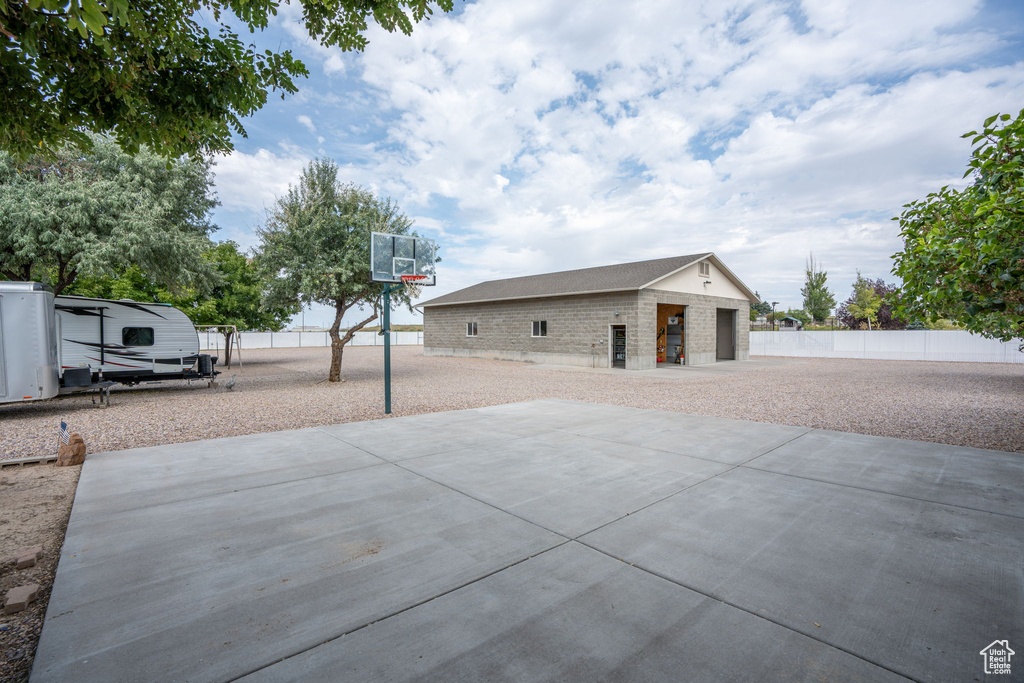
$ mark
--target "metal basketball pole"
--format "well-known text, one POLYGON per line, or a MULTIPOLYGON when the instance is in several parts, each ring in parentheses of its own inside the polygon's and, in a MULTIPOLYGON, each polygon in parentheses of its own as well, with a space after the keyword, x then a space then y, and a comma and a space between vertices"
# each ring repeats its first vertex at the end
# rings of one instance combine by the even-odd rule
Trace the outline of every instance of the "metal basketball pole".
POLYGON ((391 414, 391 374, 390 351, 390 313, 391 293, 399 289, 405 285, 390 285, 386 286, 383 292, 383 319, 381 332, 384 336, 384 373, 385 395, 385 414, 391 414))

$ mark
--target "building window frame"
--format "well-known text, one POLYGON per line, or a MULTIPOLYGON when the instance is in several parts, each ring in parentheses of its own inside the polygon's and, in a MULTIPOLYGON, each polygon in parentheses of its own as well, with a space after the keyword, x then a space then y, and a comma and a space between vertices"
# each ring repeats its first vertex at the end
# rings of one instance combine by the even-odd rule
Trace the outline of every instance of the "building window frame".
POLYGON ((478 337, 478 322, 466 322, 466 337, 478 337))
POLYGON ((531 337, 538 338, 547 337, 547 321, 545 320, 532 321, 531 337))
POLYGON ((698 271, 700 277, 710 277, 711 274, 710 263, 709 261, 701 261, 698 265, 698 271))

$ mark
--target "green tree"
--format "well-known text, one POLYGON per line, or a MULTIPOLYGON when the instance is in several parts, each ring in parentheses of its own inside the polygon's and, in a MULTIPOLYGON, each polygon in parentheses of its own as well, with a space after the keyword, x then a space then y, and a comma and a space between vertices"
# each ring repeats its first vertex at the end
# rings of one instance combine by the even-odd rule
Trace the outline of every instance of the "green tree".
MULTIPOLYGON (((166 157, 232 150, 232 133, 246 134, 240 121, 264 106, 269 91, 296 92, 294 78, 309 75, 304 65, 288 51, 260 50, 253 39, 241 40, 238 32, 262 32, 281 6, 278 0, 134 0, 75 0, 0 0, 0 81, 5 85, 0 104, 0 148, 23 160, 35 153, 52 153, 70 141, 87 148, 91 142, 82 131, 114 135, 124 149, 134 153, 144 145, 166 157)), ((368 43, 365 34, 370 18, 388 31, 411 33, 414 23, 431 16, 434 7, 450 12, 454 0, 300 0, 305 26, 310 36, 322 45, 360 51, 368 43)))
MULTIPOLYGON (((279 331, 299 309, 296 304, 268 306, 261 301, 266 286, 254 260, 241 251, 235 242, 225 241, 214 245, 203 253, 203 258, 212 268, 215 275, 215 283, 210 290, 199 292, 192 290, 175 293, 154 283, 136 266, 130 266, 117 276, 105 276, 79 279, 68 289, 68 293, 92 297, 168 303, 183 311, 197 325, 235 325, 240 331, 251 330, 279 331)), ((224 365, 231 366, 233 330, 221 328, 220 332, 224 337, 224 365)))
POLYGON ((207 160, 181 160, 170 163, 144 149, 132 156, 123 152, 110 140, 98 138, 90 151, 84 153, 68 145, 53 159, 34 157, 19 165, 10 155, 0 152, 0 275, 11 280, 48 280, 58 295, 80 276, 116 275, 135 264, 156 284, 174 289, 211 285, 213 272, 201 255, 209 245, 210 224, 207 213, 217 204, 211 190, 212 181, 207 160))
MULTIPOLYGON (((331 160, 317 159, 307 166, 297 186, 292 186, 271 211, 265 226, 259 232, 262 242, 259 257, 261 267, 268 276, 268 288, 264 299, 272 305, 306 304, 317 303, 332 307, 336 313, 330 332, 332 350, 329 381, 340 382, 343 349, 356 332, 378 317, 381 311, 381 285, 370 281, 370 235, 371 231, 410 235, 411 222, 390 199, 381 200, 368 190, 352 184, 342 184, 338 178, 339 167, 331 160), (364 319, 352 326, 342 336, 340 327, 345 314, 354 309, 370 312, 364 319)), ((392 303, 410 305, 412 291, 406 287, 392 295, 392 303)))
POLYGON ((816 321, 824 321, 829 315, 836 303, 833 293, 827 287, 827 272, 823 271, 820 264, 816 262, 812 253, 810 253, 806 262, 805 275, 805 284, 801 291, 803 298, 804 310, 816 321))
POLYGON ((920 201, 907 204, 898 219, 905 248, 894 256, 894 273, 903 279, 902 295, 895 308, 904 319, 937 321, 943 317, 970 331, 1001 340, 1024 339, 1024 110, 1013 120, 1007 114, 988 117, 981 132, 965 133, 975 145, 965 177, 973 175, 974 183, 961 191, 944 187, 920 201))
MULTIPOLYGON (((216 283, 207 295, 194 296, 189 300, 181 300, 176 304, 198 325, 234 325, 239 330, 260 330, 279 331, 301 308, 294 302, 280 302, 272 304, 262 301, 267 282, 254 259, 241 252, 237 244, 231 241, 225 241, 216 245, 204 254, 204 258, 213 266, 218 277, 216 283)), ((234 332, 230 329, 221 329, 225 344, 224 364, 230 367, 232 352, 231 343, 234 332)))
POLYGON ((751 303, 750 306, 752 313, 751 321, 755 319, 757 315, 769 315, 772 311, 771 304, 760 297, 759 292, 755 291, 755 295, 760 300, 759 303, 751 303))
POLYGON ((165 303, 174 303, 177 297, 168 290, 155 284, 136 266, 132 265, 117 275, 87 276, 80 276, 64 290, 63 294, 106 299, 129 299, 142 302, 165 303))
POLYGON ((858 269, 856 281, 853 286, 852 302, 847 304, 847 309, 854 318, 867 320, 869 331, 877 322, 878 312, 883 302, 876 292, 873 284, 869 279, 863 278, 858 269))
MULTIPOLYGON (((894 314, 893 307, 893 302, 897 302, 900 297, 900 287, 894 283, 887 283, 880 278, 876 279, 865 278, 864 280, 874 291, 879 300, 879 305, 875 317, 871 322, 875 330, 901 330, 909 328, 907 321, 894 314)), ((867 319, 854 315, 848 306, 856 303, 857 294, 855 290, 837 309, 837 318, 840 323, 850 329, 858 329, 860 325, 868 323, 867 319)))

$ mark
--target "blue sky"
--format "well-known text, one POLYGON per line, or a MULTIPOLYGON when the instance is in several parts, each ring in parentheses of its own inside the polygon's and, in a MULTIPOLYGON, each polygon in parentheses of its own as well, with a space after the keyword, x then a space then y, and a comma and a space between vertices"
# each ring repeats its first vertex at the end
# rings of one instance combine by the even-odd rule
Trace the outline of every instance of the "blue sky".
MULTIPOLYGON (((948 184, 960 186, 971 146, 959 137, 996 112, 1015 113, 1024 107, 1024 3, 929 0, 809 0, 802 2, 666 1, 562 3, 543 0, 457 2, 457 10, 417 26, 411 38, 372 29, 364 53, 345 53, 310 42, 294 7, 285 6, 270 30, 256 38, 260 48, 291 49, 312 72, 286 100, 275 96, 245 124, 249 137, 235 139, 236 152, 216 160, 218 237, 252 248, 266 209, 298 179, 304 166, 318 155, 336 160, 344 178, 393 198, 439 248, 438 287, 425 290, 424 299, 485 280, 714 250, 748 286, 785 307, 800 307, 804 264, 809 251, 823 264, 838 302, 848 297, 856 271, 891 281, 891 254, 900 249, 896 217, 904 204, 948 184)), ((329 324, 331 315, 320 308, 305 313, 306 324, 329 324)), ((401 312, 395 322, 418 322, 418 316, 401 312)))

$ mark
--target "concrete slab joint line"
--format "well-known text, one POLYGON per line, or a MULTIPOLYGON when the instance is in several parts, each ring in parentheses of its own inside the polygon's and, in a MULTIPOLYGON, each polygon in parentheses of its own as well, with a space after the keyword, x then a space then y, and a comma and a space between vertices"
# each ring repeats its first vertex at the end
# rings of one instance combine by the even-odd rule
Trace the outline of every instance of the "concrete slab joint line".
MULTIPOLYGON (((422 478, 433 483, 446 488, 454 492, 465 496, 490 507, 498 511, 508 514, 532 525, 537 526, 545 530, 558 535, 568 541, 572 539, 552 529, 550 529, 534 521, 531 521, 488 502, 458 489, 438 481, 432 479, 420 473, 410 470, 396 462, 391 464, 405 472, 422 478)), ((425 458, 430 456, 421 456, 425 458)))
MULTIPOLYGON (((745 465, 739 464, 731 467, 721 472, 712 475, 691 485, 669 494, 664 497, 625 514, 600 526, 577 535, 573 540, 576 541, 590 533, 611 525, 621 520, 690 490, 745 465)), ((799 439, 811 430, 810 429, 792 438, 782 444, 769 449, 755 458, 770 452, 799 439)))
POLYGON ((796 443, 784 444, 743 465, 748 469, 768 473, 896 496, 977 511, 1024 518, 1024 499, 1017 484, 1024 480, 1024 460, 1019 456, 987 450, 812 429, 796 443))
POLYGON ((787 477, 837 486, 873 493, 880 493, 916 501, 923 502, 989 514, 1009 517, 1019 519, 1024 519, 1024 515, 1018 515, 950 503, 885 491, 878 491, 874 489, 848 484, 838 484, 829 480, 811 477, 805 477, 789 473, 783 473, 751 466, 747 464, 743 464, 736 467, 748 470, 778 476, 787 477))
POLYGON ((771 447, 745 461, 736 466, 741 467, 748 466, 751 462, 789 445, 804 437, 808 434, 815 430, 811 428, 803 429, 805 430, 780 444, 771 447))
POLYGON ((181 680, 487 680, 730 679, 740 667, 753 680, 970 680, 980 672, 977 651, 996 638, 1012 637, 1020 621, 1019 601, 1005 597, 1019 583, 1020 517, 1024 515, 1024 463, 1019 455, 770 424, 557 400, 539 401, 93 455, 83 468, 33 670, 33 682, 143 680, 157 670, 181 680), (744 643, 740 651, 721 658, 722 642, 744 643))
POLYGON ((812 675, 817 679, 828 676, 861 680, 895 680, 888 672, 832 647, 689 590, 578 543, 565 543, 467 586, 365 628, 262 669, 244 678, 249 683, 298 680, 335 681, 341 669, 351 680, 377 680, 385 671, 387 680, 699 680, 730 680, 739 669, 752 679, 798 680, 812 675), (580 642, 586 615, 605 627, 596 629, 595 642, 580 642), (746 646, 726 659, 717 654, 718 643, 732 639, 746 646), (659 624, 657 638, 643 631, 647 623, 659 624), (381 667, 381 653, 386 653, 387 668, 381 667))
POLYGON ((707 598, 741 611, 785 629, 809 638, 830 648, 838 650, 872 665, 883 669, 906 679, 916 681, 917 680, 877 662, 824 640, 813 631, 796 629, 774 620, 763 614, 753 611, 674 579, 670 577, 645 567, 638 563, 619 558, 583 541, 577 541, 586 547, 601 553, 613 559, 627 564, 632 568, 646 573, 685 589, 699 594, 707 598))
POLYGON ((983 586, 1014 585, 1024 542, 1016 532, 1020 522, 1007 517, 952 509, 943 505, 804 480, 780 478, 756 470, 739 468, 700 487, 581 539, 583 543, 721 601, 770 620, 915 680, 958 680, 973 674, 975 665, 971 643, 995 627, 1012 630, 1020 620, 1017 600, 985 596, 983 586), (899 628, 904 635, 897 641, 880 641, 875 635, 883 628, 899 628), (725 511, 717 504, 724 500, 735 502, 725 511))
POLYGON ((461 585, 433 596, 422 601, 407 606, 394 612, 360 625, 347 631, 335 635, 302 650, 297 651, 278 660, 258 667, 230 680, 235 681, 246 679, 253 675, 314 650, 322 646, 352 635, 365 629, 403 614, 461 590, 467 587, 490 578, 522 563, 561 547, 570 542, 568 539, 549 548, 529 556, 461 585))
MULTIPOLYGON (((770 453, 793 442, 814 430, 808 427, 805 431, 794 436, 788 440, 780 444, 766 448, 766 450, 738 463, 728 463, 704 456, 693 454, 688 454, 687 457, 718 463, 732 465, 731 469, 747 465, 754 460, 762 456, 770 453)), ((599 439, 611 443, 618 443, 614 439, 605 437, 595 436, 589 436, 589 438, 599 439)), ((646 448, 667 453, 675 453, 674 451, 661 449, 650 446, 646 446, 646 448)), ((583 432, 570 430, 563 430, 568 433, 580 436, 584 436, 583 432)))

